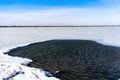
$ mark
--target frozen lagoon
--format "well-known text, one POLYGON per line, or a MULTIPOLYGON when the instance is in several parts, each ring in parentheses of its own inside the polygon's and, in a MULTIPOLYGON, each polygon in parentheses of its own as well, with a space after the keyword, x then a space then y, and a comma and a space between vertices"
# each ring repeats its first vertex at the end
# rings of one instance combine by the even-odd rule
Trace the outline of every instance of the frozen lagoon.
MULTIPOLYGON (((120 44, 120 35, 119 37, 120 28, 118 27, 89 27, 91 28, 87 27, 74 27, 76 28, 72 27, 71 28, 69 27, 61 27, 63 28, 55 27, 52 28, 51 26, 50 28, 41 27, 39 28, 0 28, 0 46, 1 58, 0 62, 2 66, 4 62, 4 65, 8 66, 13 66, 12 69, 14 69, 14 66, 16 66, 16 65, 12 65, 8 64, 6 65, 6 63, 10 63, 15 62, 15 64, 16 64, 20 63, 19 64, 28 62, 31 60, 19 58, 15 57, 17 58, 15 58, 5 55, 2 54, 2 52, 7 51, 7 50, 12 48, 15 47, 25 45, 31 43, 39 42, 52 39, 82 39, 93 40, 104 44, 109 45, 119 46, 120 44), (10 60, 11 62, 9 62, 10 60)), ((20 66, 22 66, 21 64, 20 66)))

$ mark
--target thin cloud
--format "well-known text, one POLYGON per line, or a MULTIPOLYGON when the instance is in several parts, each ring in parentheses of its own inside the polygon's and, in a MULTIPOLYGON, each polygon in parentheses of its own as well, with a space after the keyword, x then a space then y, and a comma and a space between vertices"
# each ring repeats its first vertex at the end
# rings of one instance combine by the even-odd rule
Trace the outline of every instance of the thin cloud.
POLYGON ((25 11, 25 12, 21 10, 21 12, 1 12, 0 15, 0 24, 3 25, 90 25, 99 24, 97 25, 102 24, 119 24, 120 18, 120 10, 116 9, 112 8, 114 9, 99 9, 83 8, 57 8, 53 9, 39 10, 33 11, 35 10, 25 11))

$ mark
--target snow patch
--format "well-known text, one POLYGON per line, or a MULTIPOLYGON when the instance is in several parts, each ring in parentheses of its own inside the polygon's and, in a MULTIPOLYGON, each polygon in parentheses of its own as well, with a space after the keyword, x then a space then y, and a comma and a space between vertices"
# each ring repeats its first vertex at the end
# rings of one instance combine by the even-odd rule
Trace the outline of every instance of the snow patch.
POLYGON ((43 70, 41 69, 30 67, 27 66, 28 63, 32 62, 32 60, 26 58, 14 57, 10 56, 6 54, 3 54, 2 51, 6 52, 7 51, 9 50, 7 49, 2 49, 4 50, 0 51, 0 80, 61 80, 59 79, 58 79, 54 77, 53 77, 51 73, 43 70))
POLYGON ((34 68, 25 66, 20 64, 15 64, 11 63, 13 64, 5 63, 0 63, 0 80, 10 80, 8 79, 13 80, 59 80, 59 79, 52 77, 53 76, 49 73, 44 71, 41 69, 34 68), (46 74, 47 74, 51 75, 52 76, 47 76, 46 74))
POLYGON ((0 53, 0 63, 9 63, 12 64, 10 63, 17 64, 19 63, 20 64, 26 65, 31 62, 33 61, 31 60, 26 58, 14 57, 10 56, 6 54, 0 53))

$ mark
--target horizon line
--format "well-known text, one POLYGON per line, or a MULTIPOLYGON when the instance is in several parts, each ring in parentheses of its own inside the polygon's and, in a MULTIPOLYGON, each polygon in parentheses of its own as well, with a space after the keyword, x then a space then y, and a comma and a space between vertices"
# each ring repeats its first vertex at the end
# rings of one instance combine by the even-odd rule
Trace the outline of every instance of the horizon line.
POLYGON ((0 25, 0 27, 120 27, 120 25, 104 25, 100 24, 102 25, 0 25))

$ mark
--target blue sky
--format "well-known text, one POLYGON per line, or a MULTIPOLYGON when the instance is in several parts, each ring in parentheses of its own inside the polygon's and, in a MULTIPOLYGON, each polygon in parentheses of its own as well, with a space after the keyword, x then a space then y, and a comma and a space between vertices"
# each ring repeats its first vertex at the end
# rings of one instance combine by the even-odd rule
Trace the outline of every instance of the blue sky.
POLYGON ((1 0, 0 3, 0 24, 3 25, 82 25, 107 24, 119 24, 120 10, 120 5, 119 7, 120 1, 118 0, 1 0))
POLYGON ((79 6, 88 6, 92 4, 96 4, 99 5, 100 1, 98 0, 1 0, 0 3, 0 4, 4 6, 5 5, 6 6, 15 5, 19 4, 17 5, 23 5, 30 6, 28 5, 35 6, 37 5, 38 6, 65 6, 63 7, 68 6, 70 7, 71 5, 72 7, 79 6))

